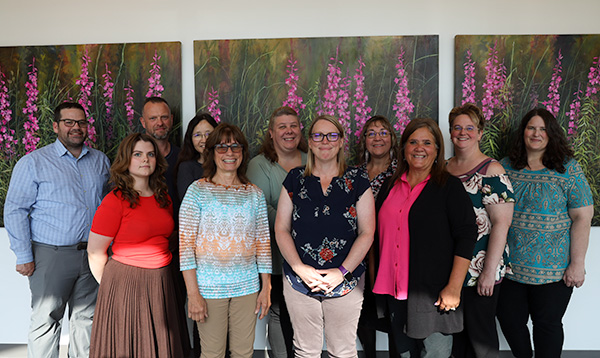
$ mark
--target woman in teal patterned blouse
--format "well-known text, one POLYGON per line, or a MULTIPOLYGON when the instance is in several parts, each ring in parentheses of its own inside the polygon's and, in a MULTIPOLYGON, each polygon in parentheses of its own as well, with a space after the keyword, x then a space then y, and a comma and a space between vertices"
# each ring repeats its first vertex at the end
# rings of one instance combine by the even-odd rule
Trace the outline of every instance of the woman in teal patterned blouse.
POLYGON ((462 293, 464 308, 464 331, 454 335, 453 356, 457 358, 468 357, 499 357, 499 344, 495 320, 495 315, 499 292, 499 284, 506 272, 511 270, 508 264, 508 248, 506 244, 506 236, 512 220, 514 200, 511 184, 502 166, 496 161, 482 153, 479 147, 483 132, 485 122, 482 111, 473 104, 468 103, 452 110, 449 116, 450 134, 456 156, 448 160, 447 167, 449 173, 459 178, 463 184, 472 201, 477 220, 478 230, 478 238, 462 293))
POLYGON ((515 357, 533 357, 527 320, 531 317, 533 325, 533 341, 536 357, 552 358, 560 357, 564 338, 562 320, 574 287, 581 287, 585 278, 585 256, 588 246, 593 207, 591 190, 580 166, 573 158, 573 152, 569 147, 563 131, 552 114, 548 110, 537 108, 527 113, 522 121, 510 156, 501 161, 513 184, 516 201, 512 224, 508 234, 508 241, 512 271, 503 282, 497 312, 501 327, 515 357))

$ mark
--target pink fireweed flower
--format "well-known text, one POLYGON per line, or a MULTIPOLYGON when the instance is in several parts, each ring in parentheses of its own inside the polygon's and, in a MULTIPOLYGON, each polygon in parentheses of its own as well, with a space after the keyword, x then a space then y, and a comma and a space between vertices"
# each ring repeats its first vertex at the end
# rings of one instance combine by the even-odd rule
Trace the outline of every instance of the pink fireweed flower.
POLYGON ((562 80, 561 74, 562 70, 561 61, 563 57, 560 49, 558 56, 556 60, 556 64, 553 69, 553 73, 550 84, 548 90, 548 100, 541 103, 546 107, 546 109, 550 112, 556 117, 560 109, 560 100, 559 87, 562 80))
POLYGON ((578 126, 578 121, 580 117, 581 109, 581 97, 582 93, 581 86, 579 83, 578 89, 574 94, 574 99, 570 105, 570 110, 566 114, 569 119, 567 131, 568 138, 571 139, 576 135, 578 126))
POLYGON ((476 62, 472 58, 472 54, 470 50, 467 50, 467 56, 466 61, 463 66, 465 78, 462 84, 462 100, 461 105, 464 105, 466 103, 476 103, 476 93, 475 70, 475 66, 476 62))
POLYGON ((108 69, 108 65, 106 62, 105 67, 105 73, 101 76, 104 80, 102 96, 105 98, 105 121, 107 124, 106 136, 109 141, 112 137, 112 112, 114 104, 113 102, 114 88, 114 83, 111 76, 112 72, 108 69))
POLYGON ((22 114, 26 114, 28 121, 24 123, 25 135, 21 142, 24 144, 26 153, 29 153, 36 149, 37 145, 40 140, 40 138, 36 135, 39 128, 38 120, 36 116, 37 108, 36 102, 38 98, 39 93, 37 79, 37 69, 35 66, 35 57, 33 57, 32 62, 29 66, 31 70, 28 74, 28 81, 25 85, 27 90, 26 93, 27 99, 25 107, 22 114))
POLYGON ((372 110, 372 108, 365 105, 367 101, 369 97, 365 92, 365 85, 364 83, 365 77, 363 74, 363 68, 365 65, 361 57, 358 61, 358 65, 354 78, 356 85, 354 97, 354 100, 352 104, 355 108, 355 119, 356 127, 355 136, 359 137, 366 121, 367 121, 369 114, 372 110))
POLYGON ((320 108, 316 115, 328 115, 335 116, 336 102, 337 102, 338 92, 342 78, 341 75, 341 70, 338 64, 336 59, 330 58, 333 63, 329 63, 327 67, 327 83, 323 97, 323 99, 320 104, 320 108))
POLYGON ((134 105, 134 100, 133 95, 134 91, 130 83, 130 81, 128 81, 126 87, 124 88, 126 100, 125 103, 126 116, 129 126, 133 131, 134 127, 133 121, 135 116, 134 105))
POLYGON ((84 109, 86 117, 89 123, 88 128, 88 137, 85 144, 91 145, 96 142, 96 130, 94 126, 95 121, 91 113, 92 101, 91 102, 92 90, 94 83, 89 75, 89 64, 91 60, 88 54, 88 50, 87 47, 82 57, 81 71, 79 79, 75 83, 80 86, 80 93, 78 102, 84 109))
POLYGON ((408 88, 408 77, 406 71, 404 60, 405 51, 403 47, 401 47, 398 57, 398 62, 395 66, 397 70, 397 76, 394 81, 398 87, 396 94, 396 99, 395 103, 392 107, 393 111, 395 111, 395 116, 397 120, 393 127, 401 134, 410 120, 409 116, 414 110, 414 105, 409 97, 410 91, 408 88))
POLYGON ((586 97, 595 97, 600 91, 600 57, 594 57, 593 65, 590 68, 588 76, 588 84, 586 90, 586 97))
POLYGON ((4 73, 0 69, 0 151, 5 153, 8 158, 14 154, 14 147, 17 143, 17 141, 14 137, 15 131, 8 126, 12 118, 12 111, 10 108, 10 99, 7 86, 5 81, 6 77, 4 73))
POLYGON ((160 79, 161 81, 161 76, 160 72, 161 68, 158 63, 161 57, 162 56, 158 56, 157 50, 155 50, 155 54, 153 57, 153 61, 151 64, 151 69, 149 70, 150 76, 148 79, 149 85, 149 89, 146 95, 147 98, 155 96, 156 97, 161 97, 164 88, 161 84, 160 79))
POLYGON ((288 61, 287 70, 288 76, 284 83, 288 86, 287 98, 283 101, 282 106, 287 106, 294 109, 297 113, 301 109, 305 108, 307 104, 303 104, 303 98, 297 94, 299 76, 297 74, 298 69, 296 67, 297 61, 293 59, 293 55, 291 52, 288 61))
POLYGON ((218 124, 220 121, 221 110, 219 108, 219 95, 218 91, 211 87, 211 91, 208 94, 208 103, 207 110, 215 120, 218 124))
POLYGON ((341 67, 344 62, 337 60, 338 48, 335 58, 330 58, 330 62, 327 67, 327 82, 322 100, 320 101, 319 108, 316 115, 330 115, 336 117, 344 129, 345 137, 345 145, 347 149, 349 145, 348 138, 351 133, 349 101, 350 97, 349 92, 350 80, 347 76, 343 77, 341 67))
POLYGON ((494 114, 494 109, 504 109, 508 101, 507 94, 503 92, 504 87, 507 79, 507 70, 503 63, 500 63, 498 59, 497 43, 495 43, 493 47, 490 48, 485 68, 487 72, 485 83, 482 85, 485 91, 482 101, 482 111, 486 120, 490 120, 494 114))

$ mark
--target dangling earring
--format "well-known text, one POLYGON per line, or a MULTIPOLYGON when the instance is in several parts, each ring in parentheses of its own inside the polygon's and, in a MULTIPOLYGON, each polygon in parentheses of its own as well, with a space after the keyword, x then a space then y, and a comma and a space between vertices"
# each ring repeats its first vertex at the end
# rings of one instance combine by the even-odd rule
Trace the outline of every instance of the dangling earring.
POLYGON ((365 159, 365 163, 368 163, 369 161, 369 154, 368 150, 365 150, 365 154, 364 155, 365 159))
POLYGON ((392 147, 390 150, 390 160, 393 160, 394 158, 394 151, 392 147))

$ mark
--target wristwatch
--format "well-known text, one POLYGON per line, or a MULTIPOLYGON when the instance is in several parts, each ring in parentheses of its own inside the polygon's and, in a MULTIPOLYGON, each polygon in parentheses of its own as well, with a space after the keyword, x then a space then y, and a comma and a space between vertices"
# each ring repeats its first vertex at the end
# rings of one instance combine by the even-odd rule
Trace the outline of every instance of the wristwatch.
POLYGON ((342 264, 341 266, 340 264, 339 269, 343 275, 345 281, 347 282, 351 282, 353 278, 352 272, 348 271, 342 264))

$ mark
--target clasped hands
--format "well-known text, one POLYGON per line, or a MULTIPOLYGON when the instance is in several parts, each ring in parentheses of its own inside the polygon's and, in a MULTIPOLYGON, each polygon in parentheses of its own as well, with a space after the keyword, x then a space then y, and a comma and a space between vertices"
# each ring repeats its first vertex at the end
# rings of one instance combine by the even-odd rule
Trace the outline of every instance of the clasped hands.
POLYGON ((299 276, 306 285, 308 285, 312 292, 317 292, 321 291, 325 294, 329 293, 344 281, 344 276, 338 268, 324 269, 316 269, 310 266, 303 264, 293 268, 295 273, 299 276))

